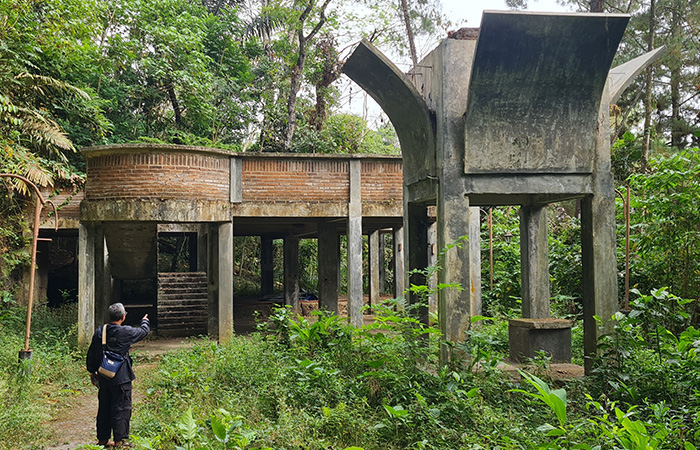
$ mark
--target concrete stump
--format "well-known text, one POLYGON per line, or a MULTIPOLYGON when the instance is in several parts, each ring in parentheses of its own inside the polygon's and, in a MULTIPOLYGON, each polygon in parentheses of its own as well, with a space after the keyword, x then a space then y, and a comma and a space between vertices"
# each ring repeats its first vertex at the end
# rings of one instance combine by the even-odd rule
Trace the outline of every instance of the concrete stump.
POLYGON ((520 362, 527 362, 529 358, 534 358, 539 351, 543 351, 552 358, 553 363, 567 363, 571 361, 571 330, 573 322, 565 319, 549 318, 536 319, 532 318, 509 319, 509 348, 511 361, 520 362))

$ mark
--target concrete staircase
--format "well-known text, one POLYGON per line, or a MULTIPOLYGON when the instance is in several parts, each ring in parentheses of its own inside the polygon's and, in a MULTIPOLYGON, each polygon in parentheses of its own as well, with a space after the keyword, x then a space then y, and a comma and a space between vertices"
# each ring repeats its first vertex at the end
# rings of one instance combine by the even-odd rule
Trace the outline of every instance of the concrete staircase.
POLYGON ((193 336, 207 333, 207 326, 208 316, 207 312, 208 294, 207 275, 203 272, 186 272, 184 273, 158 273, 158 299, 157 304, 158 326, 158 334, 162 336, 176 337, 185 336, 193 336))

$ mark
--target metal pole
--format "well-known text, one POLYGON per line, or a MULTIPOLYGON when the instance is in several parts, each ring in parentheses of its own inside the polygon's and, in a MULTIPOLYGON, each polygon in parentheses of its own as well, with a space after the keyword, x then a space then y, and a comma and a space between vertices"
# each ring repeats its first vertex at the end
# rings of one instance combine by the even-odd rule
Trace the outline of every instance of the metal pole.
POLYGON ((629 286, 630 282, 630 214, 631 210, 630 205, 630 186, 628 185, 626 189, 625 215, 626 221, 626 244, 625 249, 626 253, 625 270, 625 310, 629 310, 629 296, 630 290, 629 286))
MULTIPOLYGON (((37 186, 26 178, 22 176, 14 174, 0 174, 0 177, 8 177, 20 179, 32 187, 36 194, 36 201, 34 223, 32 245, 32 250, 30 274, 30 281, 28 297, 28 304, 25 337, 25 345, 24 349, 19 355, 20 359, 31 359, 31 351, 29 348, 29 343, 33 305, 34 286, 35 282, 37 244, 40 221, 40 217, 44 204, 48 203, 43 198, 37 186)), ((57 231, 58 225, 57 211, 54 204, 49 202, 54 209, 55 223, 55 228, 57 231)))
POLYGON ((490 290, 493 291, 493 264, 494 260, 493 255, 493 223, 492 208, 489 208, 488 224, 489 230, 489 234, 490 256, 490 290))

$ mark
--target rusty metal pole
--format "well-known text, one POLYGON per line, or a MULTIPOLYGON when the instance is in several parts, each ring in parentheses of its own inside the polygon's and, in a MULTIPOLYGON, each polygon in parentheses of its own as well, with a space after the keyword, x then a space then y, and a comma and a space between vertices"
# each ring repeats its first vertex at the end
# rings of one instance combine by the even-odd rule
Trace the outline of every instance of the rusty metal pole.
MULTIPOLYGON (((34 290, 36 266, 36 258, 39 227, 40 225, 40 217, 43 207, 47 203, 43 198, 37 186, 26 178, 22 176, 14 174, 6 174, 2 173, 0 177, 7 177, 20 179, 27 184, 32 187, 36 194, 36 201, 34 222, 32 243, 31 264, 27 314, 25 336, 25 343, 24 350, 19 352, 19 359, 31 359, 32 352, 29 348, 29 341, 30 337, 34 290)), ((54 207, 55 227, 57 231, 58 223, 57 212, 55 206, 52 202, 48 202, 54 207)))
POLYGON ((489 208, 488 224, 489 230, 489 234, 490 256, 490 290, 493 291, 493 265, 494 261, 493 254, 493 217, 492 213, 493 209, 489 208))

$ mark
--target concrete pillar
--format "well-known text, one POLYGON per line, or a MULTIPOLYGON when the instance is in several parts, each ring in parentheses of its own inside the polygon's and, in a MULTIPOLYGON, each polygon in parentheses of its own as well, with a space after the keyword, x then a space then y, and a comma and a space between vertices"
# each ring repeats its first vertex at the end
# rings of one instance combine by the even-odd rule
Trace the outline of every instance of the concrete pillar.
POLYGON ((547 222, 546 206, 521 206, 520 211, 521 274, 522 318, 550 318, 550 293, 547 222))
POLYGON ((317 260, 318 268, 318 283, 319 309, 323 309, 338 315, 339 274, 340 262, 339 242, 335 225, 331 223, 323 222, 318 225, 318 256, 317 260))
POLYGON ((108 309, 109 305, 113 303, 112 298, 112 281, 109 267, 108 254, 104 233, 104 228, 100 225, 95 225, 94 233, 95 253, 95 319, 97 323, 105 323, 109 320, 108 309))
POLYGON ((196 270, 200 272, 206 272, 208 263, 208 224, 199 224, 197 228, 197 266, 196 270))
POLYGON ((473 316, 482 314, 482 305, 481 264, 481 236, 480 207, 469 207, 469 226, 468 243, 464 244, 469 246, 469 266, 471 286, 469 292, 470 314, 473 316))
POLYGON ((610 97, 607 86, 603 94, 599 112, 595 168, 592 178, 592 187, 593 195, 582 198, 581 208, 582 274, 583 298, 585 370, 588 375, 593 367, 591 357, 596 354, 598 338, 601 334, 610 332, 612 323, 611 318, 619 309, 617 283, 617 272, 615 222, 615 193, 610 161, 609 112, 610 97), (603 326, 599 328, 594 316, 600 316, 603 326))
MULTIPOLYGON (((438 258, 439 250, 437 246, 437 223, 434 222, 429 224, 428 233, 428 265, 434 267, 438 262, 438 258)), ((437 289, 438 278, 437 273, 433 273, 428 280, 428 285, 430 290, 435 293, 430 295, 428 304, 429 312, 433 313, 437 312, 437 289)))
MULTIPOLYGON (((454 288, 441 289, 438 293, 438 312, 441 329, 445 340, 455 343, 467 340, 472 317, 481 313, 480 295, 480 251, 473 251, 472 244, 479 245, 479 209, 470 207, 469 198, 460 193, 443 192, 441 185, 438 200, 438 246, 444 253, 441 270, 438 274, 440 284, 457 284, 463 288, 462 292, 454 288), (460 244, 448 249, 448 245, 460 244), (465 242, 461 239, 465 237, 469 240, 465 242)), ((447 359, 447 349, 443 349, 442 358, 447 359)))
POLYGON ((299 301, 299 239, 294 236, 286 236, 284 239, 284 292, 285 304, 291 306, 292 314, 296 315, 301 313, 299 301))
POLYGON ((369 234, 369 262, 368 266, 369 290, 369 305, 370 307, 378 305, 380 301, 380 259, 379 255, 380 249, 380 234, 378 230, 369 234))
POLYGON ((218 276, 219 270, 219 228, 217 224, 207 224, 206 240, 207 244, 207 264, 206 268, 208 283, 208 305, 207 309, 208 321, 207 329, 210 336, 219 336, 218 308, 219 302, 219 280, 218 276))
POLYGON ((361 181, 361 160, 350 160, 350 196, 347 229, 348 242, 347 247, 347 266, 348 314, 350 325, 360 328, 363 324, 362 311, 363 302, 362 257, 362 226, 361 181))
POLYGON ((224 222, 218 225, 218 251, 219 255, 218 272, 218 330, 219 342, 224 342, 228 340, 233 336, 234 330, 233 301, 233 226, 232 222, 224 222))
MULTIPOLYGON (((407 261, 406 267, 409 272, 424 269, 428 266, 428 230, 427 205, 410 203, 405 213, 407 234, 405 237, 408 250, 407 261)), ((412 306, 419 303, 423 306, 419 307, 418 318, 422 323, 427 324, 429 319, 428 310, 427 299, 422 299, 420 295, 409 291, 407 300, 412 306)), ((409 286, 415 285, 418 286, 426 285, 428 281, 423 273, 413 273, 408 276, 408 280, 409 286)))
POLYGON ((379 291, 380 295, 386 292, 386 251, 386 232, 379 231, 379 246, 378 250, 379 264, 378 280, 379 284, 379 291))
POLYGON ((261 257, 261 295, 263 296, 271 294, 274 292, 274 251, 273 239, 268 236, 261 236, 260 259, 261 257))
POLYGON ((78 344, 81 346, 86 346, 90 344, 95 327, 95 318, 94 314, 95 308, 95 225, 91 223, 85 223, 81 222, 79 225, 79 245, 78 266, 79 270, 78 293, 78 344))
POLYGON ((393 240, 394 284, 394 297, 397 298, 403 297, 405 288, 404 278, 405 280, 405 259, 406 257, 404 253, 404 231, 403 227, 393 228, 393 240))

